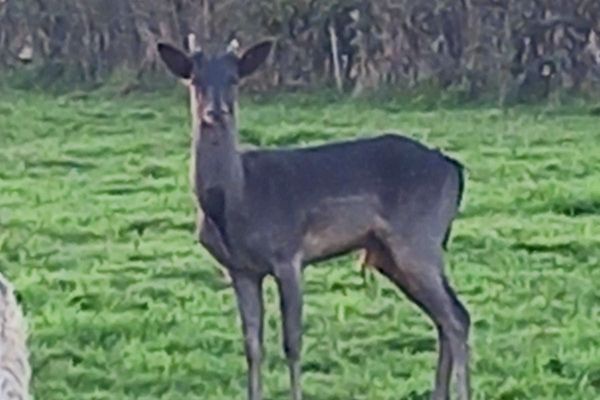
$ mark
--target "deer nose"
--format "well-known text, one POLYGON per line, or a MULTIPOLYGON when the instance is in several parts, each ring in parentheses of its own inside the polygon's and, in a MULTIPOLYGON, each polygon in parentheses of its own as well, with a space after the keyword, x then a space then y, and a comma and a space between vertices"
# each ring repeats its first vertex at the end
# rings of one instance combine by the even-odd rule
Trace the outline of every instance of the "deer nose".
POLYGON ((203 111, 202 120, 205 124, 209 125, 213 125, 217 122, 222 120, 224 116, 229 113, 225 105, 216 106, 212 105, 207 107, 203 111))

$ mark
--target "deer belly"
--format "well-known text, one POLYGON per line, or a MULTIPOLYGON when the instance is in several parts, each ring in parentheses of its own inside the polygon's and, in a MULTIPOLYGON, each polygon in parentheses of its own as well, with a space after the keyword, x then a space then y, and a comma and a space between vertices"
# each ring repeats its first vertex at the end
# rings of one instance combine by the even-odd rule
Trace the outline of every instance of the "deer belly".
POLYGON ((310 261, 324 259, 350 251, 363 246, 367 237, 375 228, 377 218, 375 204, 367 198, 358 196, 349 198, 325 201, 317 208, 310 213, 305 226, 302 244, 302 253, 305 260, 310 261))

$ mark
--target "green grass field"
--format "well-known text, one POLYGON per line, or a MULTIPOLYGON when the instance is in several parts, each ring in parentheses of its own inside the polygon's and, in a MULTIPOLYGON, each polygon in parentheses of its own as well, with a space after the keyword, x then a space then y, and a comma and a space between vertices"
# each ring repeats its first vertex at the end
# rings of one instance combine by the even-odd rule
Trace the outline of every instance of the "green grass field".
MULTIPOLYGON (((0 268, 16 285, 30 324, 34 394, 40 400, 129 399, 244 399, 245 361, 234 299, 214 261, 195 242, 194 207, 188 182, 189 135, 186 96, 111 98, 91 95, 55 97, 8 91, 0 99, 0 268)), ((600 399, 600 118, 578 109, 552 111, 522 109, 505 112, 491 108, 434 110, 381 103, 324 102, 321 98, 278 98, 269 102, 243 102, 241 120, 243 141, 265 146, 315 143, 385 131, 403 131, 464 161, 469 171, 463 211, 454 228, 446 267, 451 280, 472 314, 473 385, 476 399, 600 399)), ((353 256, 309 268, 306 272, 305 347, 303 363, 305 397, 310 400, 349 400, 426 399, 431 388, 436 358, 436 335, 428 320, 384 279, 372 274, 365 286, 353 256)), ((266 399, 287 399, 288 379, 280 344, 278 303, 273 282, 267 284, 266 357, 263 370, 266 399)))

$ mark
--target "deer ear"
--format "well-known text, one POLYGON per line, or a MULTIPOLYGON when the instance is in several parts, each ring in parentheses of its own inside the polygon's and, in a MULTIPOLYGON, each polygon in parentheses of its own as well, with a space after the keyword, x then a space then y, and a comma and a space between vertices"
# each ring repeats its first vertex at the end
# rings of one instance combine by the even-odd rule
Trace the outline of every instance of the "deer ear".
POLYGON ((255 45, 249 49, 244 52, 244 53, 238 61, 238 65, 239 77, 242 78, 251 74, 266 60, 271 50, 273 43, 271 40, 266 40, 255 45))
POLYGON ((161 58, 171 72, 176 76, 182 79, 188 79, 191 77, 193 64, 190 58, 184 52, 169 44, 163 43, 159 43, 157 48, 161 58))

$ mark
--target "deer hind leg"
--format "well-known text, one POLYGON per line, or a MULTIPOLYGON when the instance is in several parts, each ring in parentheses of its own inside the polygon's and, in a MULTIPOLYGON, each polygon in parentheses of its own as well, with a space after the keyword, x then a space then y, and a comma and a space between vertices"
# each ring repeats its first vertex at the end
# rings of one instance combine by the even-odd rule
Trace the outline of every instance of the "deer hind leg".
POLYGON ((439 345, 439 352, 434 391, 431 399, 440 400, 446 400, 450 398, 449 391, 450 381, 453 369, 456 374, 459 399, 466 400, 470 398, 468 362, 468 334, 470 322, 468 313, 464 306, 460 303, 443 274, 442 249, 416 250, 389 240, 385 245, 381 242, 373 242, 367 249, 366 260, 397 286, 432 319, 438 331, 439 345))

